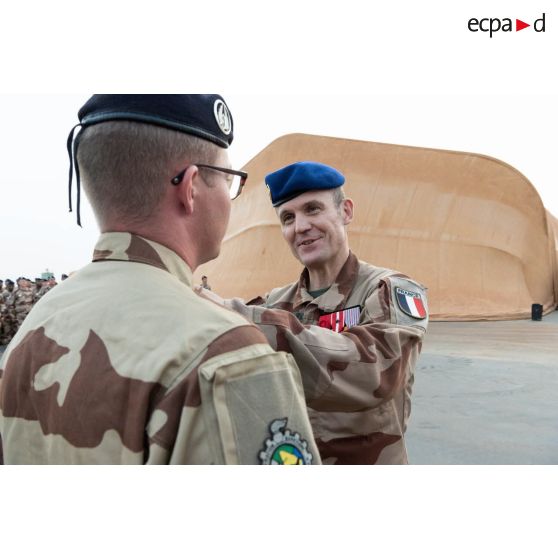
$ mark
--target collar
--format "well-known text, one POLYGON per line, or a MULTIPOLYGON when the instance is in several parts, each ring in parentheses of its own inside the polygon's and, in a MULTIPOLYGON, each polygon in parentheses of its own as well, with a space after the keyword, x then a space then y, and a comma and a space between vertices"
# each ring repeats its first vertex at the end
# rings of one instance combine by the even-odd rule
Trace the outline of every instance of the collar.
POLYGON ((187 263, 172 250, 158 243, 143 237, 129 233, 116 232, 102 233, 95 246, 92 262, 107 261, 128 261, 150 265, 171 273, 183 283, 192 289, 192 272, 187 263))
POLYGON ((331 286, 327 291, 315 299, 308 293, 309 277, 309 273, 307 268, 304 269, 300 276, 295 293, 293 311, 301 306, 314 303, 317 307, 319 305, 314 301, 319 301, 320 308, 327 311, 333 311, 345 307, 350 294, 355 284, 359 268, 359 262, 355 254, 349 251, 349 255, 331 286))

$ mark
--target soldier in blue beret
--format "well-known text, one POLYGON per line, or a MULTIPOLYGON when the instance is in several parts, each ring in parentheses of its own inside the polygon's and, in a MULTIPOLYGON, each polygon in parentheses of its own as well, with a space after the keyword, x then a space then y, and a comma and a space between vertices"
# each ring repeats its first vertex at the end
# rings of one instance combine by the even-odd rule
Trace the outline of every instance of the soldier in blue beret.
POLYGON ((307 413, 300 374, 292 357, 273 350, 260 330, 243 317, 199 297, 193 290, 193 272, 199 265, 218 256, 229 218, 232 200, 239 195, 247 174, 231 169, 227 148, 233 139, 233 121, 228 106, 220 95, 93 95, 78 112, 81 130, 73 141, 73 129, 67 141, 71 160, 70 189, 75 168, 79 196, 81 180, 101 231, 91 262, 39 299, 0 360, 0 445, 5 463, 202 464, 320 464, 307 413))
POLYGON ((267 175, 265 181, 281 225, 282 234, 293 254, 304 267, 298 281, 272 291, 246 304, 238 298, 225 302, 229 307, 241 313, 261 328, 271 345, 292 354, 301 370, 310 418, 323 463, 335 464, 403 464, 408 463, 404 435, 410 411, 410 400, 414 372, 428 322, 427 300, 424 287, 403 274, 359 260, 349 247, 347 228, 353 219, 354 202, 343 194, 345 179, 341 172, 321 162, 303 161, 289 165, 267 175))

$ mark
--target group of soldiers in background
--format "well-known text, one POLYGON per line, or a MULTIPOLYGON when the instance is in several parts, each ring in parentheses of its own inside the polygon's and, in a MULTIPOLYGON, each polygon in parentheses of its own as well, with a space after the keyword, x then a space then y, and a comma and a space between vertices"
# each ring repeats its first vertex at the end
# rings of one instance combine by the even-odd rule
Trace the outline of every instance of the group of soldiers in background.
MULTIPOLYGON (((48 291, 54 287, 57 283, 54 277, 47 279, 36 278, 34 282, 27 278, 23 277, 19 277, 16 282, 17 287, 11 279, 6 279, 5 283, 0 278, 0 345, 7 345, 16 333, 25 318, 35 303, 43 297, 48 291)), ((67 275, 62 275, 62 280, 66 279, 67 275)))

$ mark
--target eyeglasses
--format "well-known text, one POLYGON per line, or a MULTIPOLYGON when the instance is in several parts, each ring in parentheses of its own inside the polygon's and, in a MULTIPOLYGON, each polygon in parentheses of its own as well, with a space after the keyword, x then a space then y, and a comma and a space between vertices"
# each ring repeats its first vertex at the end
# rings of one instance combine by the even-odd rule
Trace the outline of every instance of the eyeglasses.
MULTIPOLYGON (((208 165, 202 164, 194 164, 198 167, 220 172, 227 174, 227 178, 230 196, 231 201, 235 199, 240 195, 245 184, 248 176, 246 172, 208 165)), ((170 181, 174 185, 178 185, 182 180, 186 171, 191 165, 188 166, 170 181)))

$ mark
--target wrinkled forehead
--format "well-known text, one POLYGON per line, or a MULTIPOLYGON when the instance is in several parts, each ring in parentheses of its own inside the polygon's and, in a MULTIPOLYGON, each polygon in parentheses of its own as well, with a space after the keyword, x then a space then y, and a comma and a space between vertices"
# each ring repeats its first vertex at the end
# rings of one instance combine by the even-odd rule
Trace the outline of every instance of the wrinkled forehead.
POLYGON ((278 216, 279 216, 286 212, 294 212, 299 211, 309 204, 314 203, 319 203, 326 207, 330 206, 333 207, 333 196, 331 188, 330 190, 314 190, 306 192, 286 202, 275 208, 278 216))

